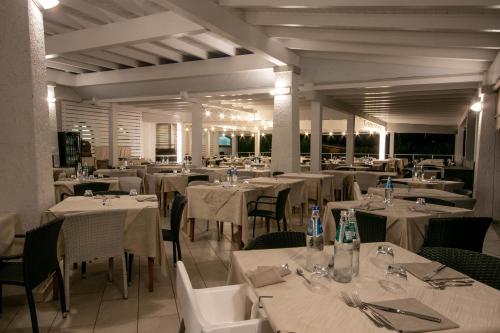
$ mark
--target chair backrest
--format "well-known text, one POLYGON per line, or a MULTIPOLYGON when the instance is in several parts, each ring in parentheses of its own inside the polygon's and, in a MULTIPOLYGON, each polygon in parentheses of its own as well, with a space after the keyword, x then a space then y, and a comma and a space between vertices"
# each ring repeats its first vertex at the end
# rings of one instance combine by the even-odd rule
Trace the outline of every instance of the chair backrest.
POLYGON ((426 238, 424 242, 424 247, 446 247, 463 249, 478 252, 482 252, 483 244, 486 233, 491 223, 492 219, 488 217, 455 217, 451 218, 433 218, 429 219, 429 225, 426 238))
MULTIPOLYGON (((365 212, 361 211, 356 211, 356 217, 358 225, 361 242, 382 242, 386 240, 386 217, 365 212)), ((340 221, 341 211, 346 209, 332 209, 332 213, 337 227, 340 221)))
POLYGON ((277 196, 275 212, 276 214, 276 218, 278 221, 282 219, 285 215, 286 203, 289 195, 290 189, 289 187, 278 192, 278 196, 277 196))
POLYGON ((209 181, 209 175, 203 174, 199 175, 189 175, 188 178, 188 184, 193 181, 209 181))
POLYGON ((173 173, 173 170, 171 169, 167 169, 163 170, 160 170, 159 173, 173 173))
POLYGON ((104 191, 108 190, 110 185, 109 183, 101 182, 88 182, 90 183, 75 184, 74 187, 74 195, 77 196, 83 196, 86 190, 92 190, 92 192, 104 191))
POLYGON ((139 193, 141 193, 142 185, 142 178, 138 177, 120 177, 119 180, 119 184, 120 190, 129 192, 131 189, 135 189, 139 193))
POLYGON ((244 250, 270 249, 281 248, 302 247, 306 246, 306 240, 305 233, 302 232, 285 231, 281 232, 277 232, 265 234, 258 237, 250 241, 244 250))
POLYGON ((95 192, 94 195, 129 195, 129 192, 125 191, 98 191, 100 192, 95 192))
POLYGON ((476 280, 492 287, 500 291, 500 258, 489 256, 484 254, 462 249, 438 247, 423 247, 419 254, 427 259, 439 262, 468 276, 476 280))
POLYGON ((171 229, 174 234, 178 238, 180 226, 185 205, 187 204, 187 197, 179 194, 175 196, 172 206, 171 217, 170 216, 171 224, 171 229))
POLYGON ((71 214, 66 215, 65 222, 62 227, 64 237, 65 255, 65 259, 72 263, 91 260, 101 257, 109 258, 123 254, 124 250, 123 240, 124 236, 124 227, 127 211, 125 210, 112 210, 103 212, 90 212, 71 214))
MULTIPOLYGON (((455 203, 453 202, 437 198, 429 197, 421 197, 424 198, 425 202, 431 204, 446 206, 451 207, 455 207, 455 203)), ((402 199, 409 201, 416 201, 416 198, 414 197, 405 197, 402 199)))
POLYGON ((283 171, 274 171, 273 173, 272 171, 272 176, 275 177, 286 173, 282 172, 283 171))
POLYGON ((59 234, 64 218, 58 218, 39 227, 30 230, 26 232, 26 236, 23 254, 23 268, 27 283, 31 289, 35 287, 43 281, 59 267, 57 252, 57 247, 59 234))
POLYGON ((353 189, 353 184, 355 181, 355 176, 351 174, 349 174, 344 176, 343 181, 343 200, 354 200, 353 189))
POLYGON ((157 194, 157 186, 156 182, 157 180, 155 175, 150 174, 146 174, 145 177, 145 193, 148 194, 157 194))
POLYGON ((179 303, 180 315, 184 323, 184 328, 186 333, 200 333, 204 332, 204 328, 209 325, 203 317, 200 309, 197 303, 194 291, 185 267, 182 261, 177 261, 176 266, 176 298, 179 303))

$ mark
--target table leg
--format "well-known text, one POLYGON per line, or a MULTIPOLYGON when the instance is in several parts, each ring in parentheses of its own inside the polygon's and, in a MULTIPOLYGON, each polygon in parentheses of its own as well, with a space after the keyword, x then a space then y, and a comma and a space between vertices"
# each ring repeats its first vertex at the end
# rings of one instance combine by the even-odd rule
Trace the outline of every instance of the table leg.
POLYGON ((189 237, 191 242, 195 241, 194 240, 194 232, 195 224, 195 220, 194 218, 190 218, 189 221, 190 228, 189 233, 189 237))
POLYGON ((168 194, 167 192, 163 192, 163 207, 164 213, 163 211, 165 218, 167 215, 167 202, 168 194))
POLYGON ((59 290, 58 286, 57 275, 55 274, 53 274, 52 279, 52 286, 53 296, 53 300, 58 300, 59 298, 59 290))
POLYGON ((237 245, 237 249, 240 250, 243 248, 242 235, 242 227, 240 224, 237 228, 236 237, 237 245))
POLYGON ((148 288, 150 292, 153 292, 154 288, 154 258, 152 257, 148 257, 148 288))

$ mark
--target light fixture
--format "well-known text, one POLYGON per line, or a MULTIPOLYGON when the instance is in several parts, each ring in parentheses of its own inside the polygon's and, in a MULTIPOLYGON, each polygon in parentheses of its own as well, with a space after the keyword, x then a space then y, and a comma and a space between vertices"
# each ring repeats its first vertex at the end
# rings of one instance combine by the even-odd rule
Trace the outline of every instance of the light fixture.
POLYGON ((264 137, 265 137, 265 133, 262 133, 261 136, 264 137))
POLYGON ((49 9, 54 7, 58 5, 59 4, 59 0, 35 0, 35 4, 41 9, 49 9))
POLYGON ((209 130, 206 128, 204 128, 204 131, 207 132, 209 130))
POLYGON ((244 133, 243 132, 239 135, 243 138, 244 137, 244 133))
POLYGON ((231 132, 231 137, 234 137, 235 135, 234 131, 232 134, 231 132))
POLYGON ((219 116, 220 119, 224 119, 225 117, 224 113, 220 113, 219 116))
POLYGON ((470 106, 470 110, 474 112, 479 112, 482 110, 483 106, 483 94, 479 94, 481 95, 477 98, 473 99, 471 104, 470 106))
POLYGON ((187 133, 189 130, 189 128, 186 127, 185 130, 187 133))
POLYGON ((212 113, 208 110, 206 110, 205 113, 206 116, 210 116, 211 114, 212 113))
POLYGON ((215 129, 212 125, 211 130, 212 131, 216 130, 215 129))
POLYGON ((346 132, 342 132, 342 135, 345 136, 346 132))
POLYGON ((333 132, 329 132, 329 136, 333 136, 333 132))
POLYGON ((56 98, 54 97, 49 97, 51 96, 47 97, 47 102, 51 103, 55 103, 56 102, 56 98))
POLYGON ((246 129, 245 125, 242 129, 245 130, 246 130, 246 129))
POLYGON ((309 134, 310 133, 306 131, 304 134, 305 137, 306 135, 306 138, 309 134))
POLYGON ((290 87, 276 87, 270 91, 270 95, 274 96, 279 95, 287 95, 291 93, 291 91, 290 87))
POLYGON ((253 133, 250 135, 253 137, 255 137, 255 134, 253 133))
POLYGON ((359 136, 359 131, 356 131, 355 135, 356 133, 356 136, 359 136))

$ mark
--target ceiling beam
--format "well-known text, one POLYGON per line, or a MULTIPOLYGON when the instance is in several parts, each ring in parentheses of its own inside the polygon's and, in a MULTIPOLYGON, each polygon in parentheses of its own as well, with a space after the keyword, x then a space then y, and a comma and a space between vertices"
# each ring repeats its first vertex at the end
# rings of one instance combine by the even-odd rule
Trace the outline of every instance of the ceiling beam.
POLYGON ((253 52, 262 56, 276 65, 298 65, 299 61, 299 57, 294 53, 286 48, 278 41, 270 39, 262 30, 247 23, 241 18, 233 12, 210 1, 188 0, 152 0, 205 27, 209 30, 253 52))
POLYGON ((88 71, 83 69, 79 67, 75 67, 70 65, 65 64, 49 60, 46 60, 46 65, 47 67, 57 69, 66 72, 76 73, 80 74, 83 73, 87 73, 88 71))
POLYGON ((165 38, 177 35, 202 31, 202 27, 172 12, 164 12, 160 13, 120 22, 112 23, 92 28, 80 30, 52 36, 46 38, 46 56, 51 57, 70 52, 76 52, 134 43, 138 43, 165 38))
POLYGON ((193 39, 200 43, 201 43, 226 54, 230 56, 235 56, 237 51, 238 45, 222 38, 218 36, 214 36, 213 34, 206 32, 203 33, 189 36, 190 39, 193 39))
POLYGON ((70 53, 64 54, 64 58, 79 62, 93 65, 105 68, 112 69, 121 69, 120 65, 114 62, 104 60, 82 54, 70 53))
POLYGON ((114 53, 118 55, 122 55, 134 59, 147 63, 157 65, 161 64, 161 61, 159 57, 149 53, 138 50, 140 49, 135 49, 130 47, 122 46, 118 46, 111 48, 107 49, 107 51, 114 53))
POLYGON ((133 47, 138 49, 142 51, 148 52, 158 56, 178 62, 182 62, 183 60, 182 54, 166 48, 150 43, 142 43, 140 44, 134 44, 133 47))
POLYGON ((289 48, 295 50, 301 50, 325 52, 353 53, 398 56, 408 56, 432 58, 468 60, 479 61, 492 61, 497 54, 497 50, 454 48, 453 49, 434 47, 435 48, 427 47, 401 46, 367 44, 340 42, 319 41, 300 39, 283 39, 282 43, 289 48))
POLYGON ((67 73, 62 71, 49 68, 48 67, 46 71, 47 77, 47 82, 50 83, 54 83, 67 86, 72 86, 76 83, 75 82, 76 75, 74 74, 67 73))
POLYGON ((413 0, 275 0, 271 1, 267 0, 219 0, 219 4, 223 6, 242 8, 324 8, 347 7, 468 7, 491 8, 497 8, 500 4, 499 0, 421 0, 417 1, 413 0))
POLYGON ((86 55, 100 59, 102 59, 109 62, 116 63, 127 66, 132 67, 139 67, 140 65, 139 61, 120 55, 113 53, 108 52, 104 50, 94 50, 90 51, 83 52, 80 54, 86 55))
POLYGON ((75 61, 73 60, 60 57, 58 57, 50 59, 51 63, 56 63, 68 65, 78 68, 85 69, 83 70, 98 72, 96 71, 101 71, 101 67, 97 66, 91 64, 83 63, 79 61, 75 61))
POLYGON ((296 11, 274 10, 267 11, 250 11, 245 13, 245 20, 251 24, 268 26, 279 25, 288 25, 318 27, 366 29, 393 29, 410 30, 433 31, 474 31, 479 32, 496 31, 500 31, 500 21, 497 15, 484 14, 478 15, 438 14, 402 14, 392 13, 388 14, 348 13, 325 13, 296 11))
POLYGON ((197 46, 176 38, 170 38, 163 40, 159 41, 159 43, 167 46, 168 47, 172 48, 189 55, 195 56, 201 59, 208 59, 208 52, 200 47, 197 46))
POLYGON ((198 76, 217 75, 266 69, 272 69, 272 64, 257 55, 243 55, 229 58, 215 58, 202 61, 198 61, 161 65, 157 66, 136 68, 92 73, 84 75, 79 75, 76 80, 76 86, 82 86, 108 84, 131 82, 166 79, 172 79, 198 76))

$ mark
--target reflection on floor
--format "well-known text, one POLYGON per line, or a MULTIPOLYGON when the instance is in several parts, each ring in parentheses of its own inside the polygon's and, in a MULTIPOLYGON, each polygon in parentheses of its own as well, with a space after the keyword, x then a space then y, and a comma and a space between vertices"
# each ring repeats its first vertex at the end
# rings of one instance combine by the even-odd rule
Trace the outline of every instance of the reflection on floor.
MULTIPOLYGON (((71 290, 71 312, 66 319, 62 318, 57 302, 37 303, 38 319, 41 332, 118 332, 122 333, 137 332, 156 332, 169 333, 178 331, 179 321, 178 311, 174 293, 175 285, 175 272, 172 262, 172 248, 169 243, 165 243, 168 261, 168 276, 163 276, 157 266, 155 273, 155 290, 152 294, 147 291, 147 259, 135 260, 133 271, 133 281, 129 289, 129 299, 123 300, 122 293, 120 263, 115 264, 115 282, 107 282, 107 260, 101 260, 88 264, 86 279, 81 279, 77 271, 72 275, 71 290)), ((207 232, 205 223, 197 223, 196 242, 190 243, 184 235, 181 241, 183 259, 194 288, 200 288, 224 285, 229 267, 230 253, 233 248, 230 239, 230 226, 226 223, 225 237, 218 242, 214 223, 207 232)), ((14 289, 10 287, 4 286, 3 312, 0 316, 0 332, 31 332, 29 312, 25 304, 25 299, 22 288, 14 289)), ((485 240, 485 253, 500 256, 500 227, 497 225, 489 230, 485 240)), ((295 218, 292 223, 292 229, 305 231, 305 225, 300 225, 299 219, 295 218)), ((264 232, 264 224, 257 222, 257 235, 264 232)), ((274 224, 272 230, 277 229, 274 224)))

